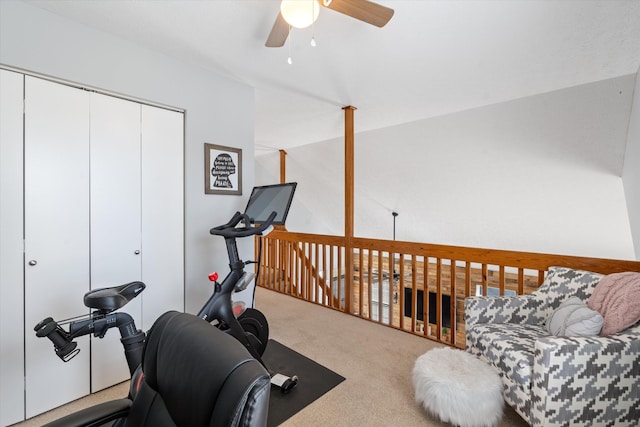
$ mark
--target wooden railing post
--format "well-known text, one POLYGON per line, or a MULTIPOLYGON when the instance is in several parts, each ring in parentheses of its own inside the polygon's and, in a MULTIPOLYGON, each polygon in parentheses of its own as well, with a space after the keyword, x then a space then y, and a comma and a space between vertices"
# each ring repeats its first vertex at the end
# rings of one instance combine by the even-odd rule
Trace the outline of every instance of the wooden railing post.
POLYGON ((287 152, 283 149, 279 149, 280 155, 280 183, 286 183, 286 158, 287 152))
POLYGON ((353 277, 354 269, 353 248, 354 226, 354 115, 355 107, 351 106, 347 106, 343 108, 345 115, 345 230, 344 228, 346 245, 345 250, 345 309, 349 314, 354 312, 351 304, 353 289, 353 277))

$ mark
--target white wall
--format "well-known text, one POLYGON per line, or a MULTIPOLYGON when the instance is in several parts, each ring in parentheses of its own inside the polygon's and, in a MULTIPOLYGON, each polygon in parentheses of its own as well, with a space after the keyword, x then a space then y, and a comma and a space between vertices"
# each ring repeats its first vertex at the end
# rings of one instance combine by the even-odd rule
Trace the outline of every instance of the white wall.
MULTIPOLYGON (((391 239, 393 230, 392 211, 397 211, 397 240, 610 258, 635 259, 621 174, 635 75, 627 76, 398 126, 355 134, 355 232, 357 236, 391 239)), ((335 234, 343 234, 343 142, 340 138, 287 151, 287 180, 300 182, 288 225, 289 230, 335 234)), ((256 183, 274 182, 278 175, 277 152, 257 156, 256 183)), ((354 113, 357 133, 358 115, 367 113, 358 110, 354 113)))
POLYGON ((629 219, 632 233, 636 259, 640 260, 640 69, 636 77, 635 89, 628 134, 624 167, 622 174, 627 203, 629 219))
MULTIPOLYGON (((286 165, 287 182, 297 181, 298 185, 291 206, 286 225, 288 230, 319 234, 342 235, 344 223, 344 150, 342 142, 334 141, 307 145, 287 150, 286 165)), ((255 168, 256 180, 256 185, 265 185, 279 183, 280 154, 277 152, 257 155, 255 168)))
MULTIPOLYGON (((206 276, 211 270, 226 271, 228 267, 224 242, 209 235, 208 230, 213 226, 227 221, 235 210, 242 210, 254 182, 254 92, 252 88, 167 57, 21 2, 0 1, 0 64, 39 73, 140 99, 185 109, 185 241, 186 311, 195 313, 211 294, 211 288, 206 276), (241 148, 243 152, 243 197, 204 195, 204 142, 241 148)), ((240 246, 250 252, 250 246, 240 246)))

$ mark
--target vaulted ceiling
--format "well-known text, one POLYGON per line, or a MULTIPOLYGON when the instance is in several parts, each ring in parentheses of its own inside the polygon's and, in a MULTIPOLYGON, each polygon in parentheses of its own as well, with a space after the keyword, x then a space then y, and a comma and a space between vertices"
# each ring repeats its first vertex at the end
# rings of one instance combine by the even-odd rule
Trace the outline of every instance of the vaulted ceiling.
POLYGON ((287 148, 338 137, 344 134, 342 106, 356 106, 356 132, 369 130, 451 113, 637 72, 640 65, 640 1, 488 0, 461 1, 447 0, 378 0, 380 4, 394 9, 395 15, 385 27, 377 28, 331 10, 322 9, 316 23, 307 29, 293 30, 286 45, 281 48, 267 48, 264 44, 279 10, 279 2, 270 0, 144 0, 130 1, 24 0, 33 5, 134 42, 196 66, 202 67, 255 87, 256 99, 256 150, 287 148), (317 47, 310 47, 311 36, 316 38, 317 47))

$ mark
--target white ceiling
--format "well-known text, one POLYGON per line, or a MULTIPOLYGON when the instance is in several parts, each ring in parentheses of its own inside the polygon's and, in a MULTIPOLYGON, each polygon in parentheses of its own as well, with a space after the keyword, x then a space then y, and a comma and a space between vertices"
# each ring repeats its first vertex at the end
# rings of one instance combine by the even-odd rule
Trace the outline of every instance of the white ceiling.
POLYGON ((380 29, 324 8, 313 28, 293 31, 290 44, 282 48, 266 48, 264 44, 278 12, 279 2, 275 0, 128 0, 25 0, 31 4, 253 86, 256 92, 256 118, 255 139, 257 150, 288 148, 342 136, 344 132, 342 106, 356 106, 355 128, 359 132, 427 118, 637 72, 640 65, 640 0, 603 1, 553 0, 486 0, 465 1, 443 0, 381 0, 377 2, 396 10, 388 26, 380 29), (308 44, 313 34, 319 46, 313 48, 308 44), (290 53, 294 64, 286 63, 290 53))

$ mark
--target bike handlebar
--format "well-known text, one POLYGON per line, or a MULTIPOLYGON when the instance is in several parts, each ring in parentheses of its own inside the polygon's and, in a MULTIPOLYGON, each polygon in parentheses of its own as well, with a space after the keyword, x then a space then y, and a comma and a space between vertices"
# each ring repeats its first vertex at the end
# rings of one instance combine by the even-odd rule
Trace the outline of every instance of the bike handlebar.
POLYGON ((72 339, 69 334, 60 327, 50 316, 39 323, 34 327, 37 337, 46 337, 50 339, 54 346, 56 355, 65 362, 67 362, 78 354, 80 350, 76 348, 77 344, 72 339))
POLYGON ((250 226, 252 220, 248 216, 237 211, 228 223, 210 229, 210 234, 231 238, 245 237, 253 235, 258 235, 263 234, 266 230, 270 228, 278 212, 273 211, 262 225, 255 227, 250 226), (241 221, 245 223, 245 226, 241 227, 236 227, 241 221))

